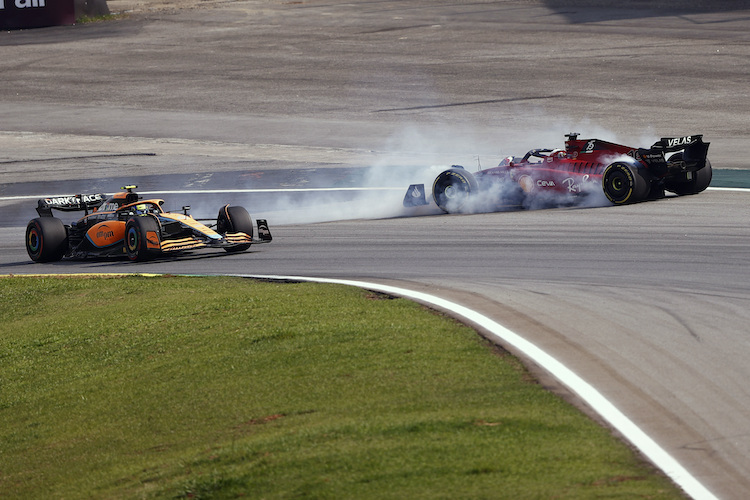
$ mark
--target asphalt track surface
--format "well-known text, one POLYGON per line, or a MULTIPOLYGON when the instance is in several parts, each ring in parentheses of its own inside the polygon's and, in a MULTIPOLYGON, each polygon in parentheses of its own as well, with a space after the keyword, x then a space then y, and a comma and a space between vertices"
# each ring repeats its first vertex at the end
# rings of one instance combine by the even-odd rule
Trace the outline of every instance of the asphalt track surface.
MULTIPOLYGON (((704 133, 715 168, 749 168, 744 149, 750 112, 747 66, 750 55, 750 11, 708 10, 700 12, 555 6, 554 2, 331 1, 325 2, 227 2, 208 9, 150 13, 108 23, 0 33, 0 274, 126 272, 292 275, 370 281, 437 295, 478 311, 538 345, 590 383, 720 498, 746 498, 750 492, 750 417, 748 324, 750 319, 750 193, 712 189, 702 194, 622 207, 592 206, 444 216, 431 209, 407 212, 400 205, 405 185, 431 177, 429 166, 461 163, 470 168, 536 147, 559 147, 569 131, 646 147, 658 137, 704 133), (243 204, 256 217, 267 217, 276 241, 242 254, 195 253, 182 259, 135 264, 107 260, 36 265, 29 262, 22 244, 25 221, 32 217, 35 196, 114 191, 125 183, 134 183, 176 208, 189 203, 195 217, 213 217, 224 202, 243 204)), ((532 364, 544 384, 584 406, 573 393, 532 364)))

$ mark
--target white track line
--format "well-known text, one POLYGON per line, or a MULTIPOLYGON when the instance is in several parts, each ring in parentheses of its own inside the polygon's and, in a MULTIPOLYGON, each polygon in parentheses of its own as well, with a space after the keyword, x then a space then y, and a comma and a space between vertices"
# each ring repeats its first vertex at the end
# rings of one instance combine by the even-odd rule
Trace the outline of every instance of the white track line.
POLYGON ((408 298, 446 310, 487 330, 502 345, 509 345, 542 367, 580 397, 594 410, 688 494, 696 500, 713 500, 717 498, 693 476, 675 459, 618 409, 596 389, 556 359, 532 343, 486 316, 461 305, 433 295, 397 287, 361 281, 294 276, 258 275, 237 275, 248 278, 325 283, 347 285, 408 298))
POLYGON ((738 188, 724 187, 708 187, 707 190, 716 191, 737 192, 741 192, 750 193, 750 188, 742 188, 736 187, 738 188))
MULTIPOLYGON (((179 194, 231 194, 236 193, 240 194, 259 193, 293 193, 316 192, 348 192, 371 191, 405 191, 405 187, 345 187, 343 188, 295 188, 241 189, 188 189, 165 191, 138 191, 138 195, 156 195, 179 194)), ((0 197, 0 201, 52 198, 57 197, 72 196, 68 193, 63 195, 59 194, 29 195, 10 196, 0 197)))
POLYGON ((246 189, 219 189, 203 190, 199 189, 193 190, 188 189, 171 191, 138 191, 138 194, 150 195, 159 194, 198 194, 255 193, 312 192, 335 192, 380 191, 403 191, 404 187, 348 187, 336 188, 268 188, 246 189))

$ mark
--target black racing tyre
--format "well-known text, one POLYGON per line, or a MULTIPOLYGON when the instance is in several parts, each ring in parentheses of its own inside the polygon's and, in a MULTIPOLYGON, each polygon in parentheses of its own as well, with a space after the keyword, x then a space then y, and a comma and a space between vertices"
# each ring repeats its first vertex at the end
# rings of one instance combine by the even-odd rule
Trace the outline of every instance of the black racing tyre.
POLYGON ((160 227, 159 223, 153 216, 147 215, 131 217, 126 223, 124 244, 126 254, 131 261, 144 261, 152 259, 160 254, 160 227))
MULTIPOLYGON (((704 168, 694 172, 691 179, 669 179, 665 181, 665 189, 678 195, 690 195, 699 193, 703 191, 709 186, 712 179, 712 167, 710 162, 707 158, 704 168)), ((682 153, 676 153, 670 157, 669 161, 678 161, 682 159, 682 153)))
MULTIPOLYGON (((229 233, 242 232, 253 238, 253 225, 251 217, 245 208, 240 206, 232 206, 226 205, 220 209, 217 219, 217 232, 222 235, 229 233)), ((247 250, 252 245, 251 243, 229 247, 225 247, 226 252, 239 252, 247 250)))
POLYGON ((605 195, 614 204, 622 204, 633 203, 645 200, 649 194, 650 188, 650 184, 642 174, 639 168, 626 162, 615 162, 605 168, 602 178, 602 187, 605 195))
POLYGON ((40 217, 32 220, 28 223, 26 233, 26 249, 29 256, 34 262, 49 262, 58 261, 62 259, 68 249, 68 239, 67 230, 61 220, 54 217, 40 217))
POLYGON ((453 168, 442 172, 438 175, 433 184, 433 197, 438 207, 447 213, 454 213, 463 211, 466 207, 468 201, 472 193, 476 193, 478 188, 474 176, 469 172, 460 168, 453 168))

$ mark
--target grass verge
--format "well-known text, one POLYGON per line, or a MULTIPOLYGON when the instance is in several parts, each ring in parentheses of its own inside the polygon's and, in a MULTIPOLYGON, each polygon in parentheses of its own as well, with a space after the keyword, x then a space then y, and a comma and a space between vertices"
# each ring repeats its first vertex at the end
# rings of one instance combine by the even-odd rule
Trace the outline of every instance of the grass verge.
POLYGON ((117 13, 115 14, 106 14, 93 16, 83 15, 75 20, 75 24, 90 24, 94 23, 111 21, 116 20, 128 18, 128 14, 123 14, 117 13))
POLYGON ((478 337, 473 330, 407 300, 396 299, 349 287, 331 285, 266 283, 234 278, 129 276, 116 278, 44 278, 10 277, 0 279, 0 488, 6 498, 376 498, 685 498, 669 480, 638 459, 627 446, 534 381, 516 359, 478 337))

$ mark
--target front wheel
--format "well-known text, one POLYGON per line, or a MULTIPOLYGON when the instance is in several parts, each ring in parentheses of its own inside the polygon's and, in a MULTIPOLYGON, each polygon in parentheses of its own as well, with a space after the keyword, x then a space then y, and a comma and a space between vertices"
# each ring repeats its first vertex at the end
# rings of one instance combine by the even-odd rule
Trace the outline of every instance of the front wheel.
MULTIPOLYGON (((251 238, 253 237, 253 225, 251 217, 245 208, 240 206, 232 206, 226 205, 220 209, 217 219, 217 232, 226 237, 226 233, 244 233, 251 238)), ((228 252, 239 252, 244 251, 250 248, 251 244, 249 243, 224 248, 228 252)))
POLYGON ((67 231, 62 221, 54 217, 42 217, 31 220, 27 226, 26 235, 26 249, 29 256, 34 262, 47 262, 60 261, 68 249, 68 240, 67 231))
POLYGON ((128 257, 131 261, 143 261, 151 259, 160 254, 160 226, 158 221, 153 217, 149 215, 131 217, 126 223, 125 234, 125 250, 128 257))
POLYGON ((624 204, 642 201, 648 196, 650 188, 649 184, 636 166, 623 162, 616 162, 606 167, 602 177, 602 185, 604 193, 609 200, 615 204, 624 204))
POLYGON ((454 213, 463 211, 466 207, 469 199, 472 193, 477 191, 477 184, 475 178, 471 173, 463 169, 455 168, 444 171, 438 175, 433 184, 433 197, 438 207, 447 213, 454 213))

